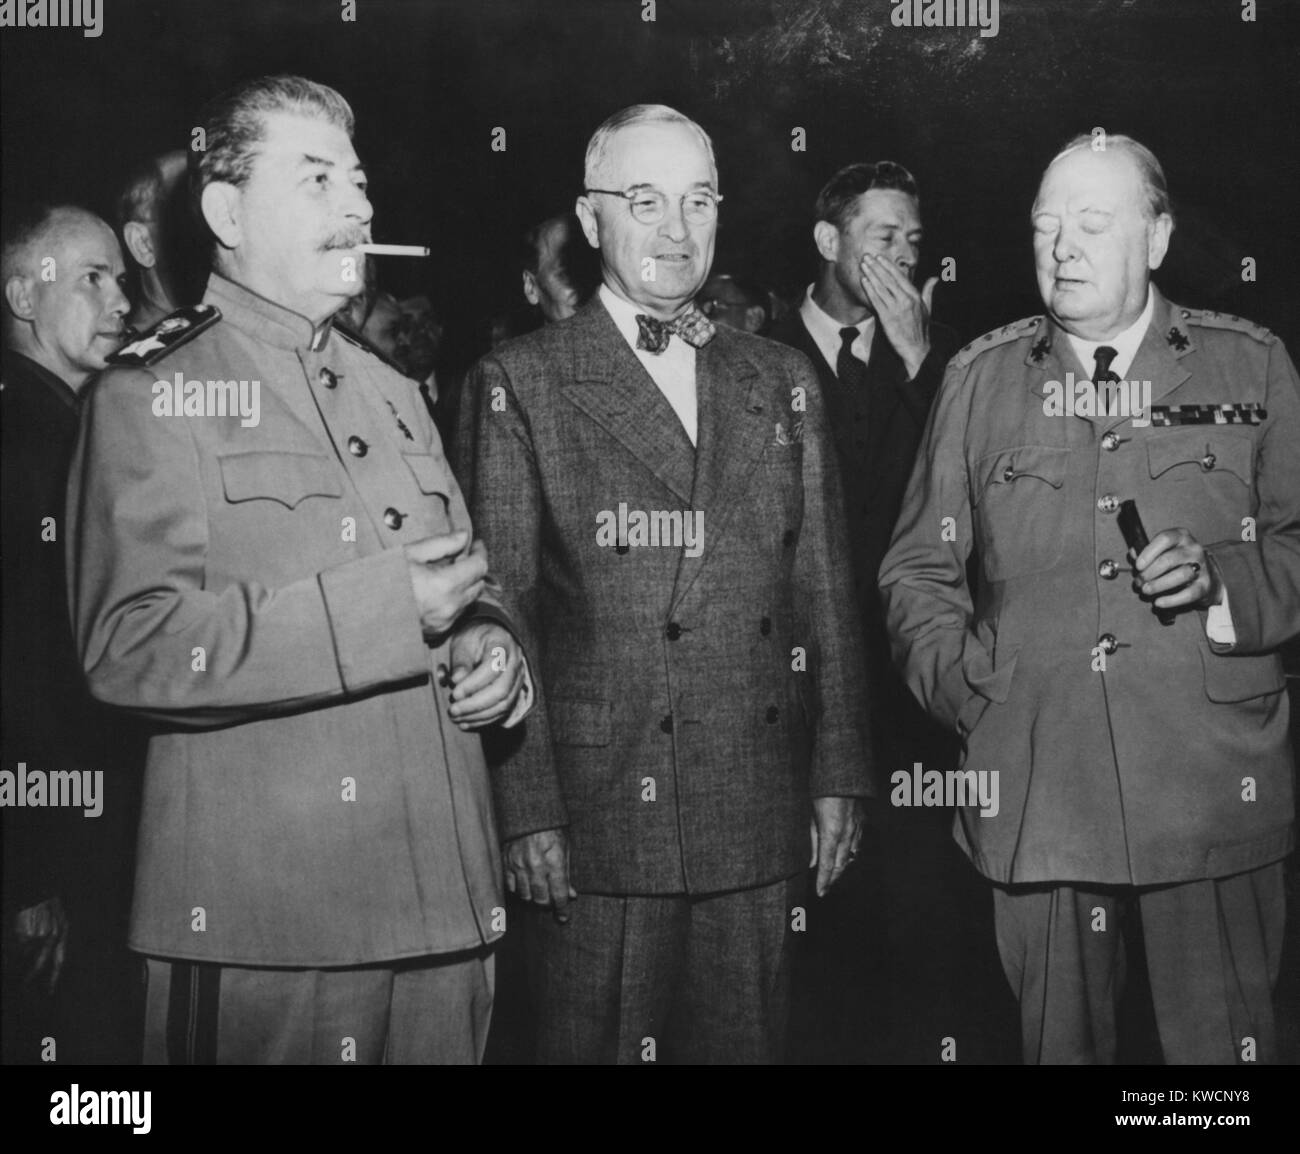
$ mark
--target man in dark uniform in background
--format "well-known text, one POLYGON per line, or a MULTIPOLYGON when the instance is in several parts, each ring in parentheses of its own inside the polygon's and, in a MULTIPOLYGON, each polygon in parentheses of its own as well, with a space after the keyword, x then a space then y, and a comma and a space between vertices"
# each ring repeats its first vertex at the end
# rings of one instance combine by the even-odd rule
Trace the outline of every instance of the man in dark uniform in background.
POLYGON ((123 290, 124 266, 117 242, 106 222, 78 207, 42 207, 7 220, 0 265, 4 289, 2 407, 3 644, 2 753, 0 764, 27 803, 34 795, 21 784, 39 775, 101 773, 100 795, 93 807, 17 806, 17 795, 4 801, 3 1050, 5 1062, 138 1062, 138 965, 125 950, 125 923, 143 741, 132 725, 90 699, 76 658, 66 601, 64 500, 85 386, 122 341, 129 303, 123 290))

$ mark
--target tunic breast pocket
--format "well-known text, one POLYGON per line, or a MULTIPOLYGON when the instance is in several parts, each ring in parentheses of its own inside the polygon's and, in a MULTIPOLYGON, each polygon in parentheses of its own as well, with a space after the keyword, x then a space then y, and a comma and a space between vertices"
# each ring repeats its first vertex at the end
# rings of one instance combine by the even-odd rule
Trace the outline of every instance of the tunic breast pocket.
POLYGON ((275 451, 260 450, 220 456, 218 460, 225 499, 232 504, 262 500, 272 502, 291 510, 311 498, 342 498, 343 488, 336 463, 328 456, 292 451, 275 451))
POLYGON ((462 518, 458 512, 453 498, 458 492, 448 464, 443 456, 430 453, 403 452, 402 457, 412 474, 421 493, 432 501, 425 514, 428 519, 427 531, 431 533, 454 531, 455 523, 462 518))
POLYGON ((1155 432, 1147 442, 1149 475, 1156 488, 1153 515, 1171 525, 1184 525, 1204 544, 1227 539, 1239 539, 1243 518, 1252 514, 1254 442, 1249 436, 1212 426, 1155 432))
POLYGON ((1061 492, 1068 470, 1069 448, 1021 446, 985 454, 976 461, 973 471, 975 487, 972 503, 984 573, 988 581, 1005 581, 1054 568, 1063 554, 1065 539, 1065 510, 1061 492))

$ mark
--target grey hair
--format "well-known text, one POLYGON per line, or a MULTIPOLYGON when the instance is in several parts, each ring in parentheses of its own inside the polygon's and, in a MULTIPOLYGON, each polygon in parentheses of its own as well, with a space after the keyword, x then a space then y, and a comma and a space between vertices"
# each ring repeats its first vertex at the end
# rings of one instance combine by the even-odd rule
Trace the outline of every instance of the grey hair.
MULTIPOLYGON (((1153 220, 1162 215, 1174 216, 1164 171, 1158 159, 1150 149, 1128 135, 1107 133, 1105 137, 1105 150, 1117 149, 1126 153, 1133 159, 1144 187, 1146 198, 1145 209, 1148 217, 1153 220)), ((1066 143, 1053 158, 1048 167, 1064 157, 1083 148, 1092 148, 1092 134, 1079 134, 1066 143)))
POLYGON ((670 106, 659 104, 636 104, 622 109, 607 118, 594 132, 586 149, 584 171, 584 188, 596 187, 600 179, 598 175, 607 158, 611 140, 619 131, 642 124, 655 123, 675 123, 688 125, 697 133, 705 149, 710 167, 716 182, 717 166, 712 141, 707 133, 699 124, 670 106))

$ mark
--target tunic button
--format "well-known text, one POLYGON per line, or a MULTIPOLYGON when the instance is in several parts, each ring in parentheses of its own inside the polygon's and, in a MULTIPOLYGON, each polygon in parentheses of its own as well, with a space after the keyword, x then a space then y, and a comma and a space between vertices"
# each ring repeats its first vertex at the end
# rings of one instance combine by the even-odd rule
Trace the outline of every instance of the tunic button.
POLYGON ((1112 580, 1118 575, 1119 569, 1118 563, 1111 559, 1105 559, 1098 565, 1098 573, 1103 579, 1112 580))
POLYGON ((1216 456, 1212 452, 1208 452, 1201 460, 1200 464, 1205 471, 1211 470, 1215 467, 1216 461, 1216 456))
POLYGON ((667 639, 674 642, 680 638, 682 634, 682 628, 677 622, 670 622, 665 631, 667 639))
POLYGON ((368 445, 364 440, 356 436, 351 436, 347 442, 347 446, 350 453, 356 457, 360 458, 365 457, 368 451, 368 445))
POLYGON ((772 626, 770 618, 765 616, 760 620, 760 631, 761 635, 766 636, 770 635, 772 626))
POLYGON ((1119 499, 1110 493, 1101 497, 1097 502, 1097 507, 1099 511, 1107 513, 1114 513, 1119 507, 1119 499))
POLYGON ((1016 475, 1014 468, 1009 465, 1004 471, 1002 475, 1003 482, 1009 482, 1013 480, 1016 475))
POLYGON ((659 726, 662 732, 670 735, 673 731, 673 719, 671 713, 662 718, 659 726))
POLYGON ((1098 645, 1105 654, 1111 654, 1115 653, 1119 646, 1117 638, 1113 634, 1107 633, 1101 636, 1098 641, 1098 645))
POLYGON ((338 379, 335 373, 327 368, 322 368, 319 372, 318 377, 319 383, 326 388, 333 389, 337 387, 338 379))
POLYGON ((1121 439, 1116 432, 1111 431, 1104 434, 1102 438, 1102 445, 1105 450, 1110 451, 1116 451, 1121 443, 1121 439))
POLYGON ((779 714, 777 707, 773 705, 768 707, 766 713, 766 720, 768 724, 776 724, 778 720, 779 714))
POLYGON ((399 530, 406 515, 397 511, 394 508, 390 507, 384 511, 383 518, 385 525, 392 530, 399 530))

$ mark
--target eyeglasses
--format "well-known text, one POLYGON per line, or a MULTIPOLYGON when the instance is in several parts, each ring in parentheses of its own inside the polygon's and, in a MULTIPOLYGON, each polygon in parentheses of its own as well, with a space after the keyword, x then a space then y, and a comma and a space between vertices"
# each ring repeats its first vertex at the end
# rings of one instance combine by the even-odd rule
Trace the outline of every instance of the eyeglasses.
MULTIPOLYGON (((596 193, 620 197, 627 201, 632 215, 639 223, 650 225, 660 223, 667 214, 669 199, 665 194, 653 189, 642 189, 627 191, 588 188, 584 191, 589 194, 596 193)), ((684 219, 691 224, 707 224, 716 219, 722 196, 708 191, 696 191, 680 197, 684 219)))

